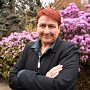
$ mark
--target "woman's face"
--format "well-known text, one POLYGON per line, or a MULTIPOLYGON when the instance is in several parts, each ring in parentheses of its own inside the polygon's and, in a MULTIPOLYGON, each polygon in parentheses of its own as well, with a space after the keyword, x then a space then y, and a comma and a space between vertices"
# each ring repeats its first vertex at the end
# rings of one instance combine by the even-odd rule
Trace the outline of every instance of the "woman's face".
POLYGON ((42 43, 46 44, 50 44, 54 42, 57 38, 60 32, 60 26, 58 26, 58 23, 54 20, 51 18, 44 15, 45 16, 41 16, 38 20, 37 29, 38 36, 40 39, 42 43))

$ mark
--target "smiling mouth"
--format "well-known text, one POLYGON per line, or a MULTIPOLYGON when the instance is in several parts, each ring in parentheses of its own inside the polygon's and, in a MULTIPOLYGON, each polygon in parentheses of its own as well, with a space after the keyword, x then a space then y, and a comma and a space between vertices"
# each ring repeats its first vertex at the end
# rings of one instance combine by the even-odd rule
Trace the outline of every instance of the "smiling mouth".
POLYGON ((53 37, 49 35, 44 35, 41 37, 49 38, 53 37))

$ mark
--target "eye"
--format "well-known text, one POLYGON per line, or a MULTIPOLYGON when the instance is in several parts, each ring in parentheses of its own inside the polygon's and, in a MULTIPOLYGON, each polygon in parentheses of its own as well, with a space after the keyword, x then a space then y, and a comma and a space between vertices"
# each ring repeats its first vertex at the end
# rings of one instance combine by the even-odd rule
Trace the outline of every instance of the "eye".
POLYGON ((45 24, 41 24, 40 27, 45 28, 47 26, 45 24))
POLYGON ((53 25, 49 25, 49 28, 55 28, 55 26, 53 25))

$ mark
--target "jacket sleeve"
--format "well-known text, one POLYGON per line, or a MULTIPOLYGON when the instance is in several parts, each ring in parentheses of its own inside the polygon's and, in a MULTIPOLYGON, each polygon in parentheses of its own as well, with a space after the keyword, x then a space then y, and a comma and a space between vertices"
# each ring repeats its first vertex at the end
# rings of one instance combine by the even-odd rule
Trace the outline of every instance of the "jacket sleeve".
POLYGON ((78 72, 79 64, 79 57, 78 53, 79 51, 76 45, 72 44, 67 44, 63 46, 64 48, 59 49, 62 50, 62 53, 58 59, 59 59, 58 62, 58 64, 62 64, 63 65, 63 69, 62 70, 57 77, 53 79, 51 78, 49 78, 45 76, 39 75, 39 73, 34 71, 28 70, 23 71, 20 75, 18 79, 21 85, 27 89, 25 90, 74 90, 73 87, 75 84, 78 72))
POLYGON ((10 88, 14 89, 15 90, 25 90, 23 86, 19 83, 17 76, 17 73, 24 68, 22 68, 22 57, 20 57, 18 61, 14 67, 10 72, 9 79, 9 84, 10 88))
POLYGON ((23 56, 26 54, 23 54, 27 51, 28 47, 33 43, 27 43, 25 47, 25 48, 21 54, 21 56, 20 56, 18 61, 17 59, 17 62, 14 66, 12 70, 10 72, 8 80, 9 86, 11 89, 16 90, 25 90, 25 89, 18 80, 18 79, 17 75, 19 71, 24 69, 24 65, 23 56))

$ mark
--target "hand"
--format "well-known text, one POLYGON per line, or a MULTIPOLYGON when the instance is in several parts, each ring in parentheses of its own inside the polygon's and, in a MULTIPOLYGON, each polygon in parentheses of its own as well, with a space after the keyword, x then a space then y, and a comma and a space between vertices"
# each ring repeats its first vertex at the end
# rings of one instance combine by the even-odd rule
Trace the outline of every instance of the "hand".
POLYGON ((62 69, 63 65, 58 65, 54 67, 46 73, 46 77, 53 78, 55 78, 59 73, 62 69))

